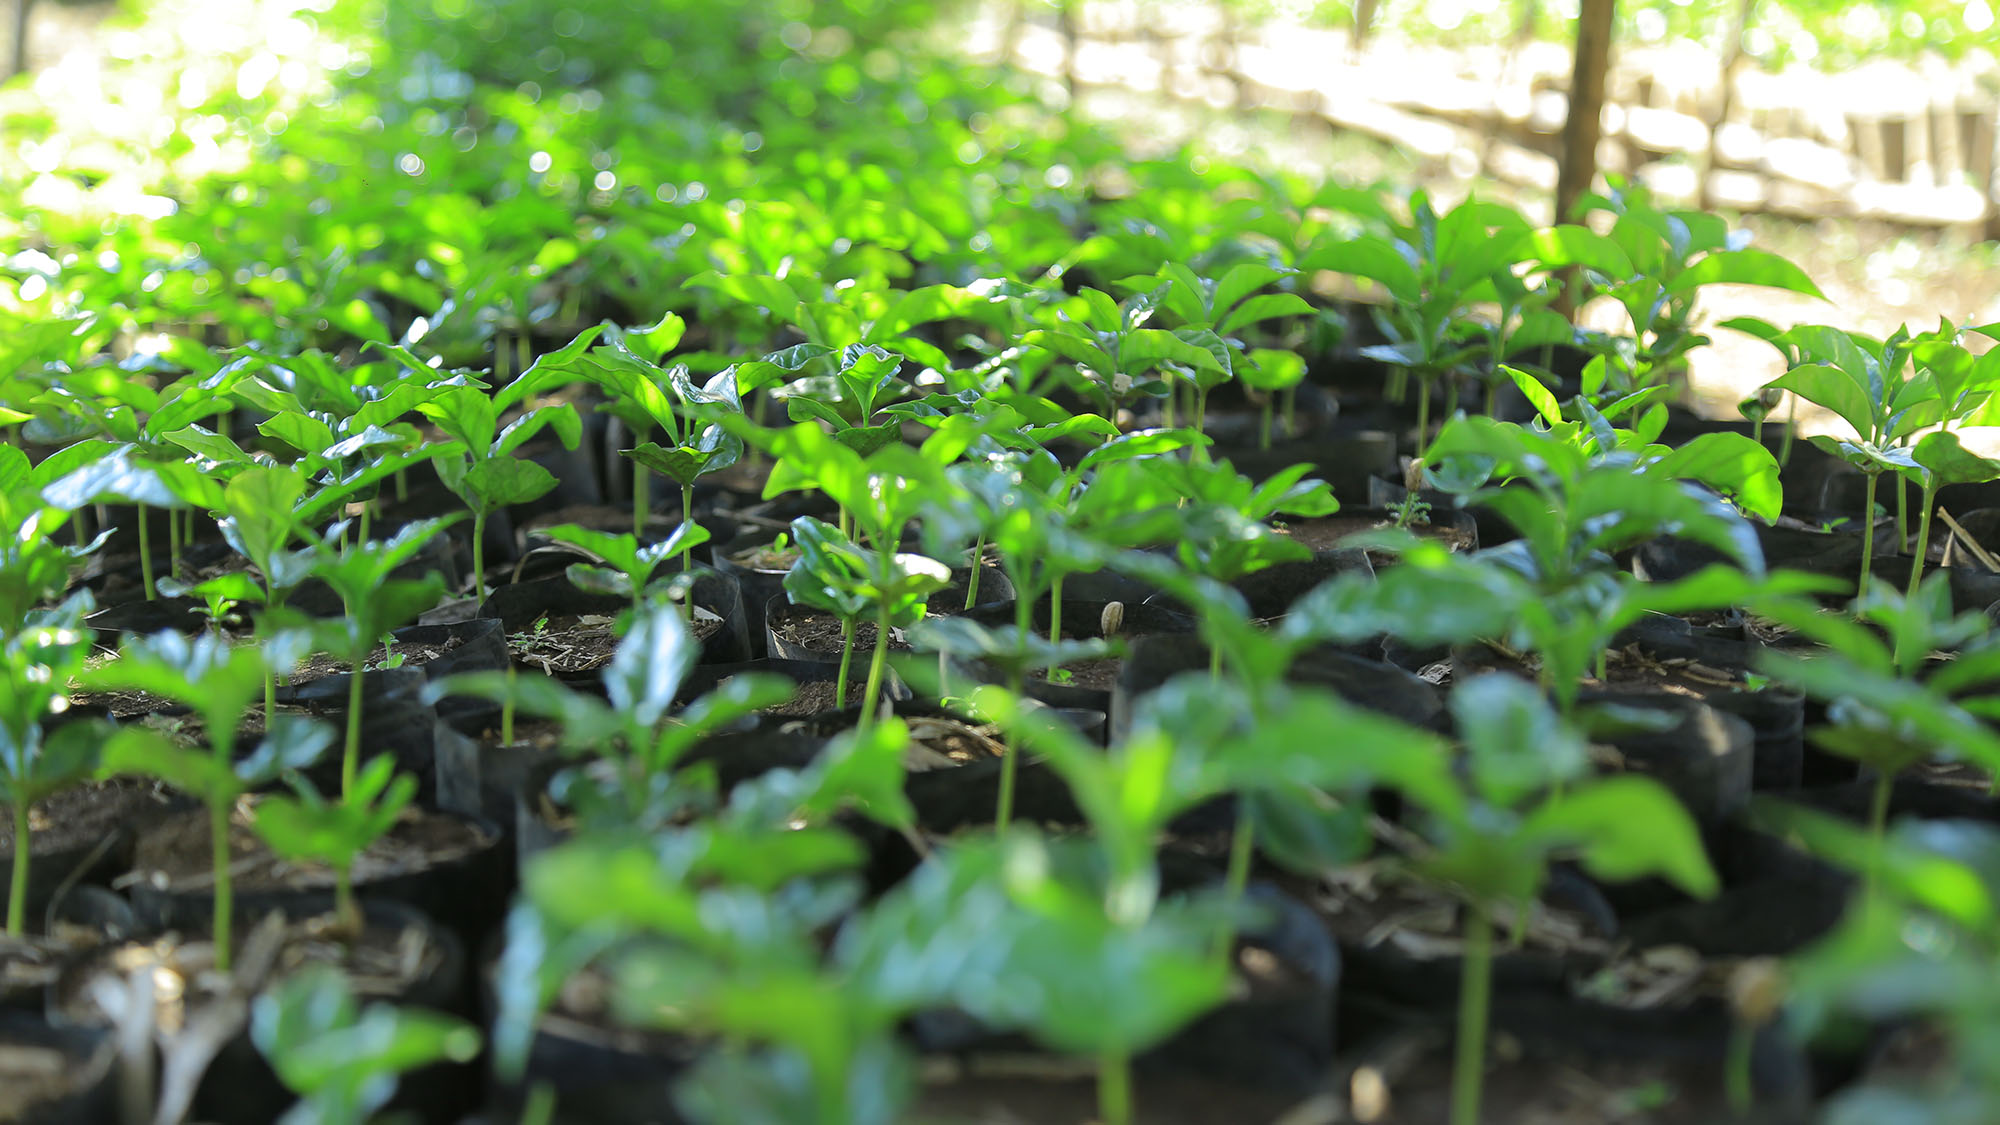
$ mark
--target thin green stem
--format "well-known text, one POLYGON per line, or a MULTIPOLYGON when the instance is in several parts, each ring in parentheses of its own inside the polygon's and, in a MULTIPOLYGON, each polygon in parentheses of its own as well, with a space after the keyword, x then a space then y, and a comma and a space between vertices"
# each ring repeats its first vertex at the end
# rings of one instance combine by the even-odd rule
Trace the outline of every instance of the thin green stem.
MULTIPOLYGON (((681 493, 682 504, 681 509, 681 527, 687 527, 692 525, 692 507, 693 487, 691 483, 682 484, 681 493)), ((692 556, 691 551, 682 551, 683 572, 686 573, 692 570, 692 556)))
POLYGON ((1452 1097, 1451 1125, 1477 1125, 1480 1113, 1486 1035, 1490 1000, 1492 939, 1490 919, 1483 903, 1473 902, 1467 905, 1463 962, 1452 1097))
POLYGON ((1895 489, 1897 501, 1896 520, 1896 528, 1897 540, 1899 544, 1907 542, 1907 525, 1908 491, 1900 477, 1891 481, 1895 489))
POLYGON ((1099 1118, 1102 1125, 1129 1125, 1133 1120, 1133 1105, 1129 1056, 1121 1052, 1108 1051, 1100 1055, 1098 1070, 1098 1088, 1099 1118))
POLYGON ((1232 834, 1224 887, 1224 910, 1216 936, 1216 953, 1226 967, 1232 962, 1235 911, 1244 896, 1255 848, 1255 822, 1248 793, 1239 793, 1236 802, 1236 822, 1232 834))
POLYGON ((226 972, 230 969, 232 904, 232 895, 228 830, 231 801, 212 801, 209 808, 210 818, 213 872, 215 880, 213 898, 212 933, 215 950, 215 965, 218 970, 226 972))
POLYGON ((849 672, 852 657, 855 622, 853 618, 842 618, 842 642, 841 655, 835 688, 835 710, 844 710, 849 672))
MULTIPOLYGON (((1208 394, 1207 388, 1197 384, 1194 391, 1194 429, 1198 435, 1205 433, 1206 405, 1208 394)), ((1197 445, 1195 449, 1196 455, 1204 463, 1209 461, 1210 457, 1206 445, 1197 445)))
POLYGON ((149 507, 140 503, 137 507, 138 519, 139 549, 144 596, 147 601, 156 600, 157 596, 153 563, 150 552, 150 536, 148 524, 149 507))
POLYGON ((1282 394, 1282 427, 1285 437, 1289 439, 1296 435, 1296 415, 1297 393, 1296 387, 1288 387, 1282 394))
POLYGON ((1421 456, 1426 446, 1429 427, 1430 385, 1428 378, 1420 377, 1417 381, 1417 409, 1418 413, 1416 431, 1415 454, 1421 456))
POLYGON ((364 667, 369 647, 363 647, 356 652, 350 666, 348 709, 342 763, 342 799, 350 799, 355 786, 358 769, 362 723, 364 676, 364 667))
POLYGON ((408 489, 407 470, 398 468, 393 475, 394 487, 394 493, 396 500, 399 504, 408 501, 408 489))
POLYGON ((169 578, 177 578, 180 572, 180 564, 182 552, 181 537, 181 524, 178 513, 172 509, 166 509, 169 537, 169 578))
POLYGON ((1878 473, 1868 472, 1865 477, 1864 496, 1864 506, 1861 523, 1863 536, 1862 555, 1858 587, 1856 593, 1858 598, 1864 598, 1867 593, 1872 563, 1875 499, 1878 473))
POLYGON ((1877 901, 1881 872, 1884 863, 1887 814, 1893 789, 1894 774, 1879 769, 1871 799, 1869 825, 1870 853, 1864 878, 1862 906, 1864 910, 1873 910, 1877 901))
POLYGON ((31 842, 29 818, 30 803, 23 799, 12 803, 14 851, 6 915, 6 933, 11 936, 19 936, 24 932, 26 895, 29 879, 29 860, 31 856, 31 842))
POLYGON ((484 531, 487 516, 483 510, 476 510, 474 514, 474 524, 472 532, 472 545, 474 578, 473 595, 476 604, 483 606, 485 600, 484 565, 484 531))
POLYGON ((549 1125, 553 1120, 557 1102, 557 1096, 554 1086, 545 1080, 534 1084, 530 1090, 520 1118, 520 1125, 549 1125))
POLYGON ((1052 643, 1060 641, 1062 634, 1062 590, 1065 574, 1056 574, 1051 578, 1050 591, 1051 610, 1048 638, 1052 643))
POLYGON ((358 939, 366 927, 354 895, 351 867, 341 866, 335 870, 335 912, 338 923, 346 933, 358 939))
POLYGON ((865 732, 873 725, 876 708, 876 702, 884 674, 890 634, 890 616, 888 608, 886 604, 877 608, 877 635, 873 649, 862 704, 862 712, 856 729, 865 732))
POLYGON ((1261 405, 1258 441, 1258 449, 1265 450, 1270 449, 1274 411, 1274 403, 1268 396, 1261 405))
POLYGON ((971 562, 964 605, 964 610, 969 612, 977 603, 977 596, 983 569, 983 559, 986 541, 983 531, 977 540, 971 555, 971 562))
POLYGON ((1748 1115, 1754 1100, 1751 1072, 1755 1031, 1748 1019, 1739 1014, 1734 1018, 1726 1050, 1724 1081, 1727 1104, 1732 1112, 1740 1116, 1748 1115))
POLYGON ((1938 478, 1932 474, 1923 491, 1922 506, 1919 515, 1917 540, 1914 545, 1910 576, 1905 598, 1914 599, 1917 595, 1927 555, 1938 478))
POLYGON ((1778 462, 1781 469, 1788 467, 1789 457, 1791 452, 1796 431, 1797 396, 1792 396, 1778 456, 1778 462))

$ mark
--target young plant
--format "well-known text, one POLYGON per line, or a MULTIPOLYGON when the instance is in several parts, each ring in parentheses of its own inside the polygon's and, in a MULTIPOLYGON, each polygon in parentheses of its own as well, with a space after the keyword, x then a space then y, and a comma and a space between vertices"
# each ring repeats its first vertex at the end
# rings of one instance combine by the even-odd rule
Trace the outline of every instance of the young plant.
POLYGON ((320 557, 313 572, 341 597, 346 616, 320 623, 320 647, 344 657, 349 667, 349 695, 341 773, 343 798, 354 792, 360 760, 365 663, 381 637, 437 605, 444 592, 444 579, 433 570, 416 579, 392 577, 396 571, 415 558, 439 532, 460 517, 412 521, 387 541, 367 540, 341 550, 332 545, 340 536, 341 524, 330 530, 319 547, 320 557))
POLYGON ((324 863, 335 875, 335 914, 343 932, 357 938, 364 930, 364 919, 353 892, 352 867, 360 855, 391 829, 417 792, 417 778, 408 774, 397 775, 395 758, 382 754, 369 762, 340 802, 328 804, 311 784, 295 774, 289 779, 298 797, 270 796, 258 803, 252 827, 278 857, 291 862, 324 863))
POLYGON ((1552 858, 1573 852, 1585 868, 1600 879, 1625 880, 1658 874, 1698 898, 1713 894, 1718 883, 1693 822, 1669 792, 1652 779, 1629 775, 1590 780, 1585 740, 1526 682, 1501 674, 1487 674, 1457 686, 1449 703, 1467 754, 1464 796, 1428 805, 1427 848, 1409 861, 1416 874, 1445 888, 1464 901, 1464 950, 1450 1119, 1453 1125, 1475 1125, 1479 1118, 1490 997, 1493 912, 1501 903, 1524 907, 1538 898, 1552 858))
POLYGON ((300 1096, 300 1102, 279 1119, 279 1125, 363 1125, 389 1102, 400 1074, 442 1061, 469 1062, 479 1053, 479 1031, 456 1017, 424 1010, 402 1009, 378 1001, 361 1008, 345 975, 327 965, 309 965, 257 996, 252 1006, 250 1037, 282 1082, 300 1096))
MULTIPOLYGON (((732 677, 721 686, 672 714, 681 687, 699 659, 700 647, 677 609, 663 599, 650 599, 640 608, 602 675, 604 697, 573 691, 550 679, 489 672, 460 674, 425 688, 425 697, 433 700, 458 694, 513 704, 527 713, 560 720, 566 753, 604 755, 616 768, 615 777, 597 793, 614 824, 645 826, 672 810, 662 800, 675 764, 700 740, 748 715, 786 701, 793 685, 781 677, 755 673, 732 677)), ((571 785, 572 796, 583 796, 582 787, 571 785)))
MULTIPOLYGON (((1811 734, 1816 745, 1870 767, 1876 772, 1869 818, 1870 837, 1880 842, 1896 777, 1913 765, 1939 754, 1960 759, 2000 775, 2000 739, 1979 716, 1997 713, 1990 686, 2000 669, 2000 648, 1982 643, 1921 680, 1918 674, 1933 652, 1987 637, 1991 625, 1983 613, 1951 614, 1949 576, 1935 573, 1908 599, 1878 581, 1855 602, 1860 622, 1816 612, 1808 606, 1780 602, 1761 608, 1762 613, 1828 645, 1827 651, 1806 657, 1770 648, 1758 653, 1758 670, 1827 704, 1829 723, 1811 734), (1955 697, 1970 692, 1988 693, 1964 702, 1955 697)), ((1872 904, 1877 880, 1871 868, 1863 899, 1872 904)))
POLYGON ((793 520, 790 534, 800 555, 783 580, 790 603, 831 613, 842 622, 843 650, 836 682, 836 708, 843 708, 856 624, 865 616, 871 616, 877 630, 864 692, 859 726, 865 730, 872 722, 883 677, 892 629, 909 626, 925 618, 929 596, 950 584, 950 568, 928 556, 859 547, 838 528, 808 515, 793 520))
POLYGON ((1876 485, 1882 472, 1914 469, 1907 443, 1919 432, 1944 420, 1944 402, 1933 379, 1907 377, 1905 373, 1914 344, 1904 329, 1879 342, 1823 326, 1801 326, 1786 334, 1809 362, 1794 367, 1769 384, 1833 412, 1853 429, 1853 438, 1814 434, 1809 440, 1824 451, 1848 462, 1865 475, 1862 558, 1857 591, 1867 590, 1873 563, 1876 485))
POLYGON ((629 534, 613 534, 570 524, 543 529, 541 533, 553 540, 575 547, 597 558, 603 565, 573 563, 564 571, 574 585, 589 592, 630 598, 635 614, 650 595, 667 592, 668 580, 656 581, 652 577, 661 565, 678 556, 684 559, 683 571, 688 571, 687 554, 710 539, 709 533, 698 525, 684 520, 662 541, 641 546, 640 540, 629 534))
POLYGON ((622 453, 632 462, 633 535, 643 539, 645 518, 650 508, 650 473, 658 472, 676 483, 682 493, 682 526, 692 523, 692 490, 700 476, 725 470, 736 463, 744 447, 741 440, 707 417, 712 412, 743 414, 735 369, 731 368, 697 385, 684 365, 662 368, 659 361, 679 342, 685 326, 677 315, 670 314, 646 333, 627 332, 592 350, 588 362, 593 378, 611 398, 599 408, 621 419, 638 444, 622 453), (667 444, 644 439, 656 426, 666 434, 667 444))
POLYGON ((568 402, 526 409, 502 428, 499 422, 531 396, 568 377, 571 363, 598 335, 593 328, 560 351, 541 358, 513 382, 489 395, 484 389, 461 379, 432 386, 432 397, 416 405, 421 412, 460 445, 433 461, 444 484, 464 501, 473 517, 474 598, 484 601, 484 530, 489 515, 499 508, 540 498, 557 485, 556 477, 541 465, 514 457, 515 450, 545 427, 551 428, 567 448, 575 449, 581 437, 581 420, 568 402))
POLYGON ((71 722, 50 730, 46 727, 88 654, 90 635, 82 619, 94 607, 88 592, 80 592, 53 609, 26 611, 17 626, 0 630, 0 800, 11 814, 14 850, 4 932, 15 937, 24 932, 31 852, 30 810, 37 803, 83 779, 94 768, 105 731, 91 722, 71 722))
POLYGON ((1388 391, 1394 401, 1404 398, 1404 382, 1413 375, 1418 383, 1417 447, 1421 449, 1430 438, 1430 401, 1434 387, 1442 381, 1446 390, 1445 417, 1457 411, 1459 375, 1474 374, 1491 347, 1491 337, 1468 317, 1473 302, 1497 298, 1493 280, 1515 264, 1514 248, 1529 231, 1527 219, 1506 206, 1470 199, 1440 215, 1422 190, 1410 195, 1408 223, 1391 219, 1378 205, 1370 208, 1381 229, 1372 233, 1330 241, 1309 250, 1297 263, 1303 271, 1330 270, 1373 280, 1389 292, 1390 304, 1370 309, 1377 326, 1390 342, 1362 348, 1362 354, 1390 365, 1394 374, 1388 391))
POLYGON ((333 731, 315 720, 280 713, 266 724, 263 740, 241 760, 235 754, 238 731, 253 701, 260 695, 268 668, 290 669, 305 652, 304 638, 292 633, 266 637, 256 644, 234 645, 209 633, 191 640, 170 631, 144 638, 126 636, 116 661, 85 671, 78 680, 92 689, 140 690, 189 707, 199 719, 209 745, 207 752, 183 746, 149 727, 124 726, 104 746, 103 768, 109 772, 155 776, 203 800, 209 811, 213 857, 213 930, 219 968, 228 968, 231 948, 230 816, 238 797, 284 772, 309 766, 333 743, 333 731))
MULTIPOLYGON (((1165 292, 1158 297, 1158 308, 1172 314, 1182 325, 1173 332, 1178 339, 1208 352, 1215 359, 1212 365, 1171 365, 1166 369, 1187 379, 1195 390, 1191 426, 1197 434, 1204 432, 1208 394, 1215 386, 1256 371, 1265 390, 1283 389, 1289 371, 1303 376, 1302 360, 1287 364, 1275 357, 1288 353, 1262 353, 1271 371, 1267 376, 1246 345, 1232 334, 1280 316, 1312 316, 1314 308, 1295 292, 1257 292, 1298 272, 1258 262, 1239 262, 1214 280, 1201 277, 1182 262, 1168 262, 1155 277, 1128 278, 1118 286, 1132 294, 1165 292)), ((1269 410, 1267 398, 1263 432, 1268 440, 1269 410)))
POLYGON ((1047 349, 1072 362, 1082 380, 1078 389, 1098 403, 1104 416, 1116 422, 1125 406, 1135 395, 1164 396, 1168 407, 1167 426, 1172 426, 1170 385, 1154 374, 1173 367, 1214 377, 1225 373, 1215 353, 1168 330, 1145 327, 1172 287, 1162 284, 1150 291, 1135 293, 1119 303, 1097 289, 1085 287, 1080 294, 1081 310, 1060 309, 1061 328, 1036 330, 1025 337, 1024 344, 1047 349))

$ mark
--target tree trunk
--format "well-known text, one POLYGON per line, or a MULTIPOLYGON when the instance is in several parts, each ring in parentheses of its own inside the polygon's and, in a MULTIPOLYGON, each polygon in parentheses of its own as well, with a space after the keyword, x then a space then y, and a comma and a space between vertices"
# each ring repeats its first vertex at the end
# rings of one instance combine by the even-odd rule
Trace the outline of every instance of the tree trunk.
POLYGON ((1556 221, 1565 221, 1579 198, 1590 189, 1596 173, 1596 154, 1602 131, 1601 122, 1616 0, 1583 0, 1578 25, 1567 116, 1562 139, 1562 154, 1556 200, 1556 221))
POLYGON ((1352 57, 1358 59, 1369 35, 1379 7, 1379 0, 1355 0, 1354 11, 1354 23, 1351 48, 1352 57))
POLYGON ((7 75, 8 79, 24 73, 28 70, 28 34, 29 16, 32 0, 15 0, 13 39, 10 67, 7 75))

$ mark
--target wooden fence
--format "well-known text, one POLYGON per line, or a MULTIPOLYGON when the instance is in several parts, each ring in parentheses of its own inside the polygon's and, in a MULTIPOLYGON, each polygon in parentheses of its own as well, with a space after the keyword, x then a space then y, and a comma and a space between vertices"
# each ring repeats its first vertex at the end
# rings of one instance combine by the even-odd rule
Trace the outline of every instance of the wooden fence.
MULTIPOLYGON (((2000 179, 1996 176, 1996 116, 2000 116, 2000 63, 1990 53, 1948 67, 1882 62, 1833 76, 1796 69, 1777 74, 1735 65, 1696 45, 1614 47, 1598 157, 1600 168, 1637 174, 1671 197, 1735 209, 1801 216, 1855 216, 1921 227, 1955 227, 1982 238, 2000 239, 2000 179)), ((1458 174, 1553 190, 1571 70, 1568 48, 1543 43, 1475 49, 1424 48, 1375 39, 1358 51, 1345 32, 1290 25, 1240 23, 1224 8, 1203 2, 1160 3, 1149 0, 1081 0, 1059 21, 1008 28, 994 42, 1018 64, 1082 87, 1100 86, 1222 109, 1275 110, 1381 139, 1458 174)))

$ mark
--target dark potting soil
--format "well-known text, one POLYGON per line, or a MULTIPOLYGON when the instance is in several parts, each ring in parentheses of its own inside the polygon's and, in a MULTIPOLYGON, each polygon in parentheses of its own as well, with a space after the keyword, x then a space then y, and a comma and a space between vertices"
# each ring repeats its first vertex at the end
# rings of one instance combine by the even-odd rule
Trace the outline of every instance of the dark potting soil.
POLYGON ((774 573, 784 573, 799 558, 797 549, 773 550, 770 542, 756 547, 735 552, 727 556, 728 561, 746 570, 774 573))
MULTIPOLYGON (((408 808, 388 832, 358 857, 351 872, 356 885, 407 874, 471 855, 491 843, 482 829, 458 817, 408 808)), ((138 837, 133 869, 125 878, 173 891, 207 891, 213 883, 212 856, 207 810, 195 809, 176 814, 138 837)), ((254 798, 239 802, 230 820, 231 883, 238 894, 262 890, 330 890, 334 883, 333 871, 319 864, 288 862, 273 854, 253 830, 254 798)))
MULTIPOLYGON (((508 647, 513 660, 522 666, 538 668, 547 674, 588 672, 601 668, 613 659, 619 639, 614 630, 615 616, 599 614, 553 614, 538 620, 533 627, 508 637, 508 647)), ((723 619, 698 608, 689 629, 697 643, 704 643, 724 627, 723 619)))
MULTIPOLYGON (((137 826, 149 823, 170 812, 180 802, 172 791, 156 781, 116 778, 74 786, 36 803, 30 810, 29 822, 32 845, 36 852, 51 853, 91 846, 119 826, 137 826)), ((0 859, 10 858, 14 852, 14 832, 12 816, 0 817, 0 859)))
MULTIPOLYGON (((837 659, 842 651, 843 635, 841 622, 833 615, 807 612, 790 614, 772 622, 772 630, 778 637, 809 652, 837 659)), ((873 651, 877 634, 877 625, 865 622, 856 624, 853 636, 853 644, 857 662, 873 651)), ((888 646, 891 651, 909 651, 909 646, 899 631, 892 628, 888 646)))
MULTIPOLYGON (((808 716, 836 710, 836 684, 831 680, 801 682, 791 701, 763 710, 763 714, 775 716, 808 716)), ((866 689, 866 681, 864 677, 849 680, 846 693, 846 703, 851 706, 860 700, 866 689)))
MULTIPOLYGON (((1415 881, 1380 879, 1372 864, 1349 867, 1311 885, 1290 885, 1287 879, 1278 882, 1315 911, 1343 946, 1355 948, 1386 946, 1406 958, 1456 960, 1463 953, 1460 900, 1415 881)), ((1598 933, 1602 924, 1579 912, 1543 901, 1534 904, 1518 950, 1593 963, 1609 959, 1615 947, 1598 933)), ((1503 906, 1495 910, 1495 933, 1510 935, 1513 923, 1513 908, 1503 906)))
MULTIPOLYGON (((1711 1125, 1748 1119, 1776 1123, 1800 1120, 1767 1108, 1765 1115, 1746 1119, 1733 1116, 1724 1103, 1722 1065, 1678 1060, 1553 1059, 1521 1056, 1522 1046, 1504 1031, 1494 1032, 1489 1045, 1497 1060, 1487 1068, 1479 1119, 1485 1125, 1711 1125)), ((1452 1054, 1441 1033, 1432 1048, 1389 1052, 1382 1064, 1358 1067, 1348 1082, 1350 1102, 1374 1125, 1444 1125, 1450 1118, 1452 1054)))
MULTIPOLYGON (((389 647, 377 645, 363 664, 364 670, 374 671, 394 665, 398 667, 421 667, 455 650, 464 643, 462 637, 452 636, 439 642, 399 644, 389 647)), ((332 675, 349 672, 351 665, 347 661, 322 652, 312 654, 283 682, 296 686, 332 675)))
MULTIPOLYGON (((927 1060, 925 1083, 912 1110, 913 1121, 974 1121, 1006 1125, 1083 1125, 1100 1120, 1093 1066, 1088 1061, 1041 1054, 985 1052, 962 1057, 943 1056, 927 1060)), ((1166 1071, 1148 1071, 1141 1062, 1135 1069, 1133 1088, 1135 1119, 1150 1125, 1217 1125, 1221 1123, 1335 1120, 1323 1115, 1290 1116, 1302 1099, 1268 1091, 1166 1071)))
MULTIPOLYGON (((35 1009, 39 1010, 46 988, 57 980, 64 966, 103 941, 103 932, 96 928, 63 924, 59 922, 51 933, 14 936, 0 934, 0 997, 33 996, 35 1009)), ((0 1120, 8 1120, 4 1113, 0 1113, 0 1120)))
POLYGON ((910 772, 922 772, 933 769, 950 768, 975 761, 1000 757, 1005 752, 997 728, 990 725, 969 723, 952 718, 933 716, 917 716, 906 719, 912 741, 905 755, 905 769, 910 772))
MULTIPOLYGON (((1394 525, 1376 518, 1334 515, 1326 517, 1286 522, 1274 525, 1275 530, 1316 552, 1337 548, 1350 536, 1394 525)), ((1420 537, 1438 540, 1454 551, 1468 551, 1475 545, 1475 540, 1455 528, 1414 523, 1408 529, 1420 537)))
POLYGON ((1068 673, 1068 679, 1052 676, 1048 669, 1033 673, 1035 678, 1077 688, 1109 692, 1115 688, 1120 677, 1124 662, 1119 656, 1083 661, 1060 666, 1056 671, 1068 673))

